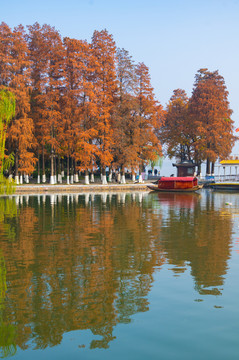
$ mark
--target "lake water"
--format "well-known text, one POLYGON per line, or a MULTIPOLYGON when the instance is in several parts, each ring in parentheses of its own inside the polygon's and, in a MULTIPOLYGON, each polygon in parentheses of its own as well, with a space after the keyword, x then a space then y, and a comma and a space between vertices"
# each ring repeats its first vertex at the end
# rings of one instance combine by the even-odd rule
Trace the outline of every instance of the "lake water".
POLYGON ((0 198, 0 356, 23 360, 34 359, 115 359, 212 360, 239 359, 239 194, 214 192, 204 189, 200 194, 110 193, 77 195, 17 196, 0 198))

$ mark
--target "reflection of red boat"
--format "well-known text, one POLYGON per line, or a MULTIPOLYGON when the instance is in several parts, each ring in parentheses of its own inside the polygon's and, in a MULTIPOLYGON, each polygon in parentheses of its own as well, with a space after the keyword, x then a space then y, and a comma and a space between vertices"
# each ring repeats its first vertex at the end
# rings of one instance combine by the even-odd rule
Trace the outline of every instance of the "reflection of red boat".
POLYGON ((193 209, 197 203, 200 197, 200 195, 196 193, 171 193, 167 192, 167 193, 160 192, 156 195, 158 195, 159 202, 165 205, 170 206, 182 208, 189 208, 193 209))
POLYGON ((196 177, 162 177, 159 180, 157 185, 147 185, 149 189, 154 191, 169 192, 193 192, 198 190, 202 188, 202 186, 198 185, 198 181, 196 177))

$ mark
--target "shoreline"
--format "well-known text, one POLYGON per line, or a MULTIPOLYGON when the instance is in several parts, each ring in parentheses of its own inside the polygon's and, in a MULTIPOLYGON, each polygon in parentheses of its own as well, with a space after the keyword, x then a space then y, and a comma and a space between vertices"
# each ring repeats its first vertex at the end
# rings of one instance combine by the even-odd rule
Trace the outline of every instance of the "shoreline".
POLYGON ((150 191, 146 185, 150 183, 137 183, 135 184, 109 184, 105 185, 99 184, 90 185, 80 184, 54 184, 56 185, 46 184, 42 185, 38 184, 31 184, 17 185, 15 191, 12 195, 29 194, 67 193, 71 193, 100 192, 125 191, 150 191))

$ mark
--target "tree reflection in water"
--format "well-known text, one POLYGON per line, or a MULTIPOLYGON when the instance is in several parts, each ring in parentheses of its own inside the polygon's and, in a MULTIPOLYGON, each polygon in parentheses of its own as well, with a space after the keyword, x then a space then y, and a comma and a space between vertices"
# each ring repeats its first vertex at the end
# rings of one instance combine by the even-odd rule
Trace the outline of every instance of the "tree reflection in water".
POLYGON ((232 230, 232 224, 231 217, 222 217, 220 209, 215 209, 214 196, 206 195, 206 200, 203 204, 200 200, 200 196, 196 194, 168 194, 165 199, 165 194, 159 194, 159 202, 168 201, 168 216, 162 221, 161 238, 165 251, 165 255, 169 263, 175 265, 174 272, 184 272, 187 264, 191 267, 191 273, 195 281, 195 287, 198 292, 203 295, 209 294, 216 295, 220 295, 220 286, 223 285, 224 276, 227 270, 227 262, 229 258, 232 230), (167 226, 163 226, 166 222, 167 226))
MULTIPOLYGON (((93 334, 102 337, 91 341, 90 348, 107 348, 114 337, 114 327, 119 323, 129 323, 135 313, 149 310, 148 295, 153 282, 153 273, 166 262, 172 264, 175 272, 184 271, 189 263, 198 293, 214 293, 223 283, 223 276, 226 270, 231 234, 231 217, 222 220, 212 201, 202 204, 199 197, 192 194, 186 197, 141 194, 127 194, 62 195, 0 198, 1 217, 0 224, 1 247, 5 258, 8 286, 7 297, 0 301, 6 305, 1 308, 1 325, 4 318, 17 329, 7 338, 24 350, 31 340, 35 347, 43 349, 60 343, 64 333, 74 330, 91 330, 93 334)), ((0 345, 4 349, 2 341, 0 345)))
POLYGON ((10 324, 9 323, 4 317, 4 305, 7 287, 6 284, 6 273, 5 260, 1 250, 0 251, 0 355, 2 358, 10 356, 13 356, 16 352, 16 343, 15 345, 16 337, 16 331, 14 326, 10 324))

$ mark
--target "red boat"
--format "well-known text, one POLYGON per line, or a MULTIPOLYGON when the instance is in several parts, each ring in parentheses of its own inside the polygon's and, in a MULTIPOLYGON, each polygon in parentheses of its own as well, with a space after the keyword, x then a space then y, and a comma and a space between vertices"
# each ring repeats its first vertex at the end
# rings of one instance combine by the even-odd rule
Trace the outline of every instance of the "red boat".
POLYGON ((160 177, 162 178, 158 180, 158 184, 156 185, 147 185, 147 187, 151 190, 155 191, 168 192, 193 192, 198 190, 202 188, 202 186, 198 185, 198 181, 196 177, 160 177))

